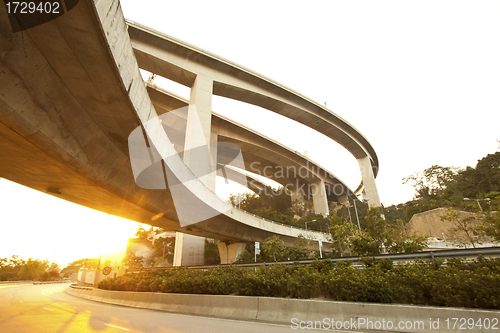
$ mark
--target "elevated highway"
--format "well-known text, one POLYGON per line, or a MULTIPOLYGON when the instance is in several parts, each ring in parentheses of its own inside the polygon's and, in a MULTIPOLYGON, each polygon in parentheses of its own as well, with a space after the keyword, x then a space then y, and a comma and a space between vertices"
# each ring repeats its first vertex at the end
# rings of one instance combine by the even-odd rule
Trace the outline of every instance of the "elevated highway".
POLYGON ((199 110, 206 113, 205 130, 206 141, 210 141, 210 130, 211 96, 216 95, 252 104, 280 114, 314 129, 342 145, 356 158, 360 166, 364 198, 368 200, 372 206, 380 206, 380 200, 375 182, 379 167, 378 157, 368 140, 352 125, 325 107, 290 89, 259 74, 223 58, 167 35, 131 21, 127 21, 128 29, 136 58, 140 68, 161 76, 191 88, 190 104, 195 104, 199 110))
MULTIPOLYGON (((295 119, 324 133, 344 145, 360 162, 366 195, 376 203, 374 180, 378 165, 376 154, 364 137, 350 125, 329 111, 300 95, 269 80, 178 41, 174 42, 163 35, 132 23, 126 24, 118 2, 109 0, 80 0, 73 10, 52 21, 24 31, 12 33, 4 6, 0 8, 0 149, 0 176, 57 197, 117 216, 179 232, 216 239, 226 242, 246 242, 261 241, 272 235, 279 235, 289 247, 304 231, 268 221, 236 209, 216 196, 212 184, 193 178, 192 166, 175 153, 171 141, 163 129, 139 70, 138 66, 192 87, 190 103, 199 108, 205 137, 210 142, 212 121, 211 98, 212 93, 253 103, 295 119), (131 164, 128 140, 130 134, 137 129, 143 131, 148 147, 154 147, 160 156, 173 156, 161 162, 165 172, 183 184, 189 181, 189 186, 185 186, 185 200, 192 208, 189 217, 194 222, 188 225, 181 224, 172 193, 167 184, 166 190, 151 190, 137 186, 131 164), (200 217, 200 211, 210 211, 209 218, 200 217), (174 57, 166 56, 165 49, 174 52, 174 57)), ((254 156, 268 154, 270 142, 259 139, 263 150, 254 156)), ((329 240, 323 233, 312 233, 313 237, 328 245, 329 240)), ((273 144, 274 149, 286 151, 284 147, 273 144)), ((225 120, 227 128, 235 125, 225 120)), ((288 159, 297 163, 298 156, 288 159)), ((324 180, 320 179, 320 187, 324 188, 324 180)), ((208 171, 214 171, 208 162, 208 171)))
MULTIPOLYGON (((245 170, 275 181, 290 190, 295 198, 306 196, 312 197, 311 184, 317 183, 322 180, 324 182, 328 201, 342 202, 346 200, 347 196, 354 196, 354 192, 343 182, 331 172, 305 156, 254 130, 212 111, 211 130, 217 142, 229 142, 237 144, 242 151, 245 163, 245 170)), ((161 114, 188 106, 190 101, 149 83, 147 90, 157 113, 161 114)), ((183 147, 184 139, 180 130, 178 135, 168 137, 175 146, 183 147)), ((248 183, 259 183, 255 177, 248 179, 248 183)))

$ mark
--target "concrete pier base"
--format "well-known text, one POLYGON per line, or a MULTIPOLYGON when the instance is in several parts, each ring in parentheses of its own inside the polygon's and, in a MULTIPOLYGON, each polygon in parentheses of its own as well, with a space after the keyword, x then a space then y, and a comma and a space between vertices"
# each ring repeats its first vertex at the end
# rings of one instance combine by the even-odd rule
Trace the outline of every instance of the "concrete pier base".
POLYGON ((227 244, 224 242, 220 242, 216 245, 218 246, 221 263, 222 264, 227 264, 234 263, 240 254, 242 254, 246 247, 246 243, 235 243, 227 244))
POLYGON ((176 232, 176 241, 175 245, 173 266, 181 266, 202 265, 204 264, 205 250, 205 238, 186 234, 178 232, 176 232))

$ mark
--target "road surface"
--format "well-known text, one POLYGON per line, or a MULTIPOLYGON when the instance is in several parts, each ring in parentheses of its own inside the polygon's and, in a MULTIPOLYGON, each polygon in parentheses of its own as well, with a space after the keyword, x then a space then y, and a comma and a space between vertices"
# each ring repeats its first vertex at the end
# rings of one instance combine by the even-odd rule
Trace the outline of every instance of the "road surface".
POLYGON ((113 305, 90 301, 69 295, 64 291, 68 288, 68 284, 49 284, 41 285, 19 284, 0 285, 0 332, 7 333, 34 333, 93 332, 161 332, 178 333, 183 332, 222 333, 249 332, 247 333, 290 332, 304 331, 299 329, 292 329, 291 325, 285 325, 204 317, 163 312, 144 309, 139 309, 113 305))

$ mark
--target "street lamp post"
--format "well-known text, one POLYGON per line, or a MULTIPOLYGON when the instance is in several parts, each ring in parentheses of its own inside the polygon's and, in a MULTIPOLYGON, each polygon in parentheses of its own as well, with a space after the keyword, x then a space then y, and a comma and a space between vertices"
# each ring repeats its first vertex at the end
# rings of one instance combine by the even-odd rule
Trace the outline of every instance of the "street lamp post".
POLYGON ((360 224, 359 217, 356 204, 355 201, 357 199, 353 199, 353 201, 355 209, 357 219, 358 225, 359 230, 361 230, 360 224))
POLYGON ((307 224, 312 222, 316 222, 315 218, 314 220, 309 221, 305 222, 305 226, 306 232, 308 229, 307 228, 307 224))
MULTIPOLYGON (((322 241, 320 238, 318 241, 320 256, 320 258, 324 258, 322 256, 322 241)), ((305 222, 305 227, 307 232, 308 231, 307 226, 307 224, 312 222, 316 222, 315 218, 314 220, 309 221, 305 222)), ((327 225, 328 227, 328 224, 327 225)))
POLYGON ((351 229, 351 230, 353 233, 354 236, 354 231, 352 219, 350 209, 350 202, 348 197, 348 202, 347 206, 348 210, 350 223, 351 229))
POLYGON ((476 200, 481 211, 482 213, 483 211, 483 210, 481 206, 479 201, 490 201, 491 199, 489 198, 479 199, 463 198, 464 201, 476 200))

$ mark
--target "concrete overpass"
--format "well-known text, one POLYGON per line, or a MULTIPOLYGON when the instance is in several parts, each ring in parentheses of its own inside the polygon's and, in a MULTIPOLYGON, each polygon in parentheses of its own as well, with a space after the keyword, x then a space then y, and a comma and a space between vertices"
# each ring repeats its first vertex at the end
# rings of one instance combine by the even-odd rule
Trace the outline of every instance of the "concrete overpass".
POLYGON ((211 110, 211 95, 217 95, 252 104, 277 113, 287 117, 314 129, 342 145, 357 159, 360 166, 364 198, 368 200, 372 206, 381 206, 375 181, 379 166, 378 158, 373 148, 366 138, 350 124, 325 107, 290 89, 261 75, 218 56, 167 35, 131 21, 127 21, 129 33, 136 58, 140 68, 161 76, 191 88, 191 97, 189 103, 197 106, 198 110, 204 110, 207 114, 205 124, 206 140, 209 141, 210 123, 208 114, 211 110), (200 94, 199 91, 203 91, 203 98, 200 94))
MULTIPOLYGON (((202 114, 205 138, 211 138, 211 93, 252 102, 288 116, 320 130, 345 145, 358 159, 362 168, 368 166, 363 179, 368 197, 372 193, 378 160, 367 140, 351 126, 327 110, 294 92, 246 70, 241 69, 201 51, 188 48, 182 42, 175 45, 165 36, 136 25, 127 27, 118 2, 107 0, 81 0, 71 11, 52 21, 24 31, 12 33, 4 7, 0 8, 0 149, 0 176, 32 188, 100 211, 171 230, 235 243, 220 250, 227 253, 239 248, 239 242, 261 241, 272 235, 278 235, 290 246, 303 230, 270 222, 237 209, 217 197, 210 189, 212 184, 195 179, 186 190, 186 198, 193 206, 212 211, 213 216, 198 223, 181 226, 171 190, 147 190, 136 185, 130 162, 128 137, 137 127, 144 131, 146 140, 162 156, 172 156, 173 147, 160 123, 139 71, 138 62, 143 68, 191 86, 192 97, 189 103, 197 106, 202 114), (184 61, 177 56, 171 61, 151 55, 166 46, 189 55, 184 61), (208 74, 207 70, 225 80, 216 81, 208 74), (232 85, 230 73, 233 79, 242 78, 241 84, 232 85), (193 63, 189 71, 181 66, 182 62, 193 63), (249 94, 243 89, 245 85, 252 88, 249 94)), ((192 180, 193 173, 188 163, 175 156, 163 162, 167 173, 179 181, 192 180)), ((314 237, 328 243, 325 234, 313 233, 314 237)))
MULTIPOLYGON (((305 156, 254 130, 212 111, 211 128, 212 137, 218 142, 229 142, 237 144, 242 150, 245 163, 245 170, 255 173, 260 176, 264 176, 279 183, 291 191, 293 200, 304 201, 304 195, 315 198, 311 190, 311 185, 322 181, 325 185, 326 197, 321 199, 316 196, 315 207, 315 213, 328 214, 328 204, 320 201, 320 199, 345 203, 348 195, 354 196, 353 191, 332 173, 305 156)), ((147 88, 149 95, 158 114, 163 114, 189 105, 189 101, 154 85, 148 84, 147 88)), ((184 138, 181 132, 177 134, 168 136, 175 147, 184 147, 184 138)), ((249 184, 261 184, 256 178, 248 179, 249 184)), ((262 191, 262 185, 260 185, 256 190, 262 191)))

